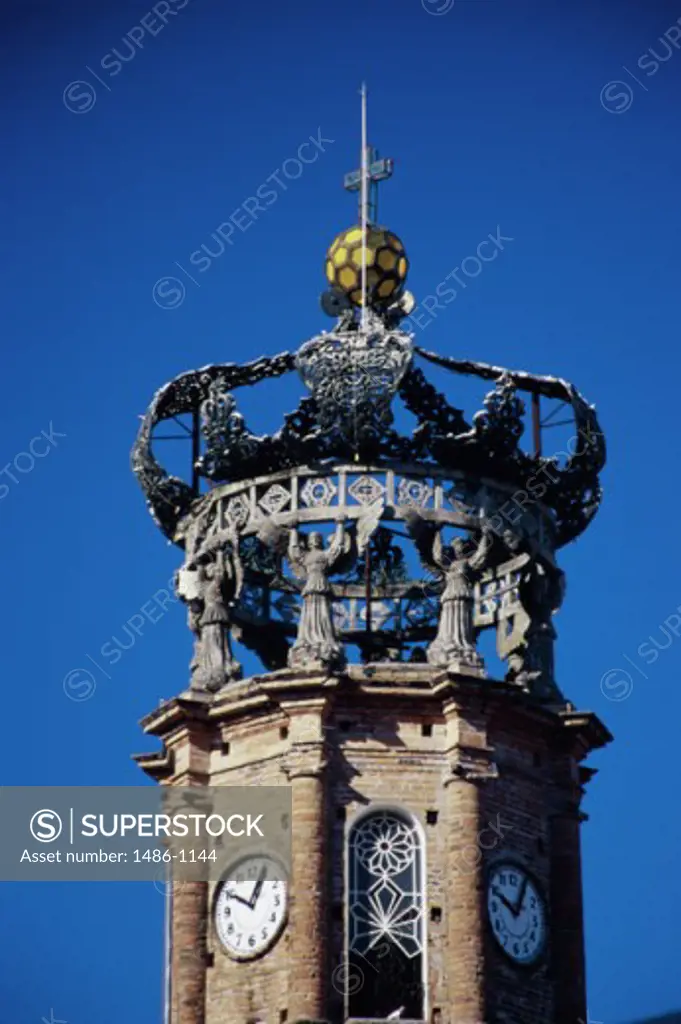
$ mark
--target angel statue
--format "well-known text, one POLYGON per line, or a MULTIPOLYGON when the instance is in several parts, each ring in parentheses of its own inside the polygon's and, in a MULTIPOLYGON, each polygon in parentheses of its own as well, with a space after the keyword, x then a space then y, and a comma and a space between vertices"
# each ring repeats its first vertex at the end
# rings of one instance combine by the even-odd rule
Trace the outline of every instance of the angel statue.
POLYGON ((509 659, 510 679, 530 689, 536 696, 551 700, 561 699, 561 694, 555 682, 553 648, 556 634, 552 621, 553 614, 562 604, 565 591, 565 576, 555 564, 537 556, 530 561, 521 574, 518 585, 518 594, 520 602, 529 619, 529 623, 513 660, 509 659))
POLYGON ((225 530, 215 529, 197 549, 178 575, 178 593, 188 605, 189 624, 195 637, 192 665, 191 689, 215 692, 231 681, 240 678, 242 668, 233 656, 230 639, 231 611, 240 594, 243 582, 243 571, 239 555, 238 533, 233 523, 225 530))
POLYGON ((297 530, 290 531, 287 556, 295 575, 304 582, 301 594, 303 600, 296 640, 289 653, 288 662, 291 667, 310 667, 314 662, 330 667, 342 667, 344 660, 344 650, 335 635, 331 614, 331 586, 328 576, 339 568, 339 564, 350 551, 351 538, 345 535, 343 522, 339 522, 329 545, 325 549, 323 536, 317 532, 310 533, 306 545, 302 545, 297 530))
POLYGON ((257 535, 263 542, 285 554, 296 577, 302 581, 302 605, 296 639, 288 654, 289 667, 306 668, 341 668, 345 662, 343 647, 335 633, 331 610, 332 586, 328 577, 333 573, 348 571, 357 558, 363 551, 378 523, 382 510, 371 508, 360 522, 356 536, 354 531, 346 530, 342 519, 337 519, 335 532, 326 548, 321 532, 311 532, 303 542, 296 528, 286 531, 266 519, 257 535), (284 548, 284 538, 287 532, 289 536, 284 548))
POLYGON ((486 566, 493 541, 491 529, 483 529, 481 538, 477 545, 469 539, 456 538, 452 545, 443 545, 441 530, 422 519, 414 509, 407 517, 407 526, 414 537, 423 564, 445 582, 440 599, 440 613, 437 635, 426 651, 428 662, 433 665, 452 666, 458 663, 480 670, 484 667, 483 659, 476 650, 473 615, 474 611, 474 584, 478 576, 486 566))

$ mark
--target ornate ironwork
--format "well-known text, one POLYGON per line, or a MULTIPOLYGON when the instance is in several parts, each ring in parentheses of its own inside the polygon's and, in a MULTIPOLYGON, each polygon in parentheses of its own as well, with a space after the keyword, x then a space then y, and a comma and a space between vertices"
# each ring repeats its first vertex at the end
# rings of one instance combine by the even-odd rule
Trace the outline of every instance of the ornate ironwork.
POLYGON ((259 439, 248 431, 244 418, 236 409, 236 402, 233 396, 227 389, 227 380, 221 376, 211 382, 208 388, 208 395, 201 404, 200 409, 203 435, 206 441, 205 452, 197 463, 197 469, 208 479, 224 479, 241 464, 252 459, 257 451, 259 439))
POLYGON ((349 871, 348 898, 349 916, 348 959, 352 967, 370 966, 376 969, 362 974, 366 984, 348 990, 348 1010, 351 1017, 361 1019, 378 1016, 389 1019, 404 1014, 405 1019, 421 1020, 424 1012, 425 934, 423 881, 423 853, 420 836, 415 826, 396 812, 376 812, 358 823, 350 832, 348 855, 349 871))
POLYGON ((524 428, 522 417, 525 409, 523 401, 518 398, 516 386, 508 373, 504 373, 496 382, 494 390, 488 393, 484 399, 484 410, 476 413, 473 419, 475 438, 486 445, 493 456, 506 457, 516 449, 524 428))
POLYGON ((497 382, 470 428, 460 411, 453 408, 411 363, 401 332, 376 330, 374 346, 367 349, 366 362, 354 362, 360 332, 350 329, 316 339, 307 344, 329 346, 347 373, 334 372, 333 380, 326 380, 319 366, 333 367, 333 358, 316 364, 310 355, 285 354, 242 366, 225 364, 182 375, 157 393, 143 421, 132 455, 132 464, 156 521, 171 539, 198 494, 189 484, 163 470, 152 449, 152 432, 157 423, 185 413, 203 413, 206 448, 196 461, 200 475, 216 483, 241 479, 318 460, 342 459, 364 448, 373 460, 423 462, 482 477, 490 476, 536 495, 540 489, 543 504, 555 510, 557 546, 569 542, 585 528, 598 510, 602 491, 597 477, 605 462, 605 443, 594 411, 569 382, 438 356, 416 348, 416 354, 456 373, 468 373, 497 382), (297 411, 287 416, 278 434, 257 436, 249 431, 235 406, 234 389, 292 371, 297 365, 315 368, 310 379, 316 397, 303 399, 297 411), (573 408, 576 445, 562 468, 555 459, 529 456, 518 448, 522 403, 515 392, 520 389, 564 401, 573 408), (387 426, 390 403, 396 392, 419 423, 409 436, 402 436, 387 426), (381 373, 372 363, 386 360, 381 373))
POLYGON ((496 628, 498 654, 508 664, 507 680, 547 702, 562 699, 554 678, 552 613, 557 609, 560 577, 554 551, 584 530, 598 510, 606 445, 593 407, 566 381, 438 355, 417 348, 389 311, 369 314, 365 330, 350 311, 342 314, 332 332, 312 338, 295 355, 287 352, 244 365, 220 364, 183 374, 157 392, 143 420, 132 453, 132 465, 153 516, 165 534, 187 551, 180 587, 196 642, 192 668, 192 686, 214 690, 239 674, 229 643, 230 634, 256 651, 268 668, 314 664, 341 671, 347 644, 357 644, 365 660, 430 660, 431 665, 483 670, 475 639, 480 629, 496 628), (275 433, 258 435, 249 429, 237 406, 237 389, 297 371, 310 390, 275 433), (525 406, 522 393, 556 399, 571 408, 575 435, 563 461, 522 451, 525 406), (157 424, 186 415, 191 416, 191 483, 167 472, 157 458, 153 436, 157 424), (472 375, 493 385, 470 420, 427 380, 415 358, 455 374, 472 375), (239 538, 207 557, 209 540, 229 533, 239 538), (404 419, 392 420, 399 404, 416 422, 412 430, 400 432, 404 419), (424 579, 409 548, 413 541, 428 568, 424 579), (333 532, 344 537, 342 553, 330 539, 333 532))
POLYGON ((366 330, 341 330, 320 335, 304 344, 296 357, 297 367, 303 381, 313 394, 319 414, 319 423, 323 431, 330 432, 359 450, 371 443, 380 443, 383 434, 392 422, 391 403, 412 358, 412 346, 410 336, 397 330, 388 330, 376 313, 368 312, 368 326, 366 330))
POLYGON ((349 898, 350 920, 349 949, 363 954, 386 938, 395 944, 409 960, 423 952, 423 911, 419 857, 420 841, 416 828, 390 812, 381 812, 365 818, 353 831, 350 838, 350 887, 349 898))
POLYGON ((209 398, 213 381, 220 380, 222 387, 230 390, 247 384, 251 385, 269 377, 275 377, 292 370, 294 366, 294 357, 287 352, 275 357, 260 359, 246 365, 224 364, 182 374, 167 384, 156 393, 142 421, 131 455, 132 468, 145 495, 152 516, 166 535, 173 539, 179 522, 187 514, 198 494, 194 487, 166 471, 156 459, 152 445, 153 430, 158 423, 189 413, 198 413, 204 401, 209 398))

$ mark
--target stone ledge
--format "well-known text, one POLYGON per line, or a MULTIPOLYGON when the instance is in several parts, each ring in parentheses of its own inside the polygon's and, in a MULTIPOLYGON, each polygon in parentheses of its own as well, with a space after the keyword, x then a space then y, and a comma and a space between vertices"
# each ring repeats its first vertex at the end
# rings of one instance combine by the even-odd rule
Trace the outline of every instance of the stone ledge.
MULTIPOLYGON (((538 704, 531 696, 507 681, 480 678, 424 665, 379 663, 366 666, 350 666, 347 670, 333 674, 286 669, 260 674, 232 684, 214 696, 188 691, 158 706, 141 723, 145 733, 161 738, 167 747, 161 752, 135 755, 135 759, 147 775, 158 780, 172 776, 175 770, 172 758, 172 745, 188 743, 203 748, 211 737, 223 736, 241 723, 264 728, 269 717, 275 725, 280 716, 288 720, 294 710, 318 704, 326 723, 325 736, 333 726, 335 708, 340 716, 356 713, 381 719, 388 707, 393 718, 434 718, 441 717, 468 720, 471 715, 487 722, 503 718, 510 729, 525 728, 531 721, 555 749, 580 762, 593 750, 607 745, 613 737, 593 711, 576 711, 571 704, 538 704)), ((580 780, 583 786, 589 779, 583 775, 580 780)), ((412 759, 419 751, 411 751, 408 756, 412 759)), ((428 746, 422 753, 431 755, 428 746)))

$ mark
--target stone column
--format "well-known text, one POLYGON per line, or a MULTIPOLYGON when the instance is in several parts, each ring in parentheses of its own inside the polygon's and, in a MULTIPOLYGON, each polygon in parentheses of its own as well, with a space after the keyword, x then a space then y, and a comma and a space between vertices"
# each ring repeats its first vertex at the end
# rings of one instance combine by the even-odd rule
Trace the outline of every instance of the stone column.
POLYGON ((325 776, 326 762, 324 743, 323 716, 326 699, 285 704, 284 708, 290 717, 289 733, 292 741, 291 749, 286 758, 284 769, 292 789, 290 910, 288 927, 290 956, 288 1018, 293 1024, 301 1020, 326 1020, 326 994, 329 977, 328 960, 328 930, 327 896, 328 890, 326 784, 325 776))
POLYGON ((448 958, 446 967, 449 1008, 447 1020, 459 1024, 482 1024, 487 1018, 485 994, 485 941, 484 858, 478 839, 486 823, 483 803, 485 779, 496 777, 495 766, 491 763, 486 744, 486 730, 482 715, 474 715, 457 703, 451 702, 444 708, 447 731, 447 753, 450 769, 444 782, 446 818, 448 832, 447 847, 448 886, 446 908, 448 958))
POLYGON ((550 824, 551 875, 550 894, 551 918, 551 958, 554 981, 555 1024, 576 1024, 587 1021, 580 835, 581 816, 577 800, 569 800, 553 814, 550 824))
POLYGON ((171 901, 171 922, 170 929, 171 951, 171 1024, 205 1024, 206 966, 207 892, 207 882, 176 881, 173 886, 171 901))
MULTIPOLYGON (((170 1024, 205 1024, 207 967, 206 947, 208 923, 208 881, 190 881, 180 878, 173 881, 170 905, 170 1024)), ((205 792, 209 782, 208 772, 211 744, 211 739, 203 721, 205 701, 194 696, 183 701, 188 720, 183 728, 179 729, 166 746, 174 768, 173 781, 164 787, 162 810, 169 814, 188 812, 185 790, 192 789, 195 794, 192 806, 209 814, 212 808, 205 792)))

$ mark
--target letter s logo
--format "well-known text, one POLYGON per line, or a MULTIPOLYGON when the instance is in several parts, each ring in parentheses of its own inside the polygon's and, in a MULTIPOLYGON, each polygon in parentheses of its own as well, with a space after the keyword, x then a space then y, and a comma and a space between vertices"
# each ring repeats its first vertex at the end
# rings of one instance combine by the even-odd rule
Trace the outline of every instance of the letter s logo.
POLYGON ((631 106, 633 102, 633 90, 629 84, 619 80, 608 82, 602 89, 600 95, 600 103, 607 112, 615 114, 620 114, 626 112, 631 106))
POLYGON ((31 819, 29 827, 32 835, 37 841, 44 842, 51 842, 58 838, 62 830, 62 823, 61 819, 57 813, 48 809, 42 809, 34 814, 31 819))

